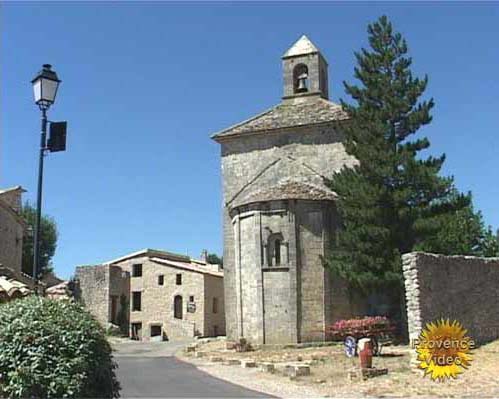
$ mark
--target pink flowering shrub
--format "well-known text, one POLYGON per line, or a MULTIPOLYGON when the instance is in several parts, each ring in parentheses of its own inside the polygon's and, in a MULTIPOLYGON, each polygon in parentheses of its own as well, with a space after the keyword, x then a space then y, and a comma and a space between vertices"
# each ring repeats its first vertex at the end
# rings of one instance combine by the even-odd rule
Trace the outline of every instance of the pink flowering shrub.
POLYGON ((379 330, 389 332, 392 328, 392 324, 388 318, 384 316, 379 316, 369 317, 367 316, 363 318, 350 319, 346 320, 340 320, 336 322, 330 327, 328 332, 335 335, 353 335, 367 333, 370 331, 377 331, 379 330))

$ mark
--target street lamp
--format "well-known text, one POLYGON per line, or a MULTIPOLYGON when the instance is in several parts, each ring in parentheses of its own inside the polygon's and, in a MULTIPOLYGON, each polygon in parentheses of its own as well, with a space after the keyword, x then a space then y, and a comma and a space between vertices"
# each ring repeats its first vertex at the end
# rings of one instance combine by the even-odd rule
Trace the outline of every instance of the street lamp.
POLYGON ((57 76, 56 72, 52 70, 50 64, 44 64, 42 69, 31 82, 32 83, 35 102, 39 107, 42 113, 41 124, 41 137, 39 159, 38 184, 37 195, 37 210, 35 222, 34 239, 33 274, 33 278, 37 281, 39 267, 40 249, 40 229, 43 175, 43 166, 44 156, 46 151, 65 151, 66 126, 66 122, 51 123, 51 136, 47 145, 46 132, 47 134, 47 118, 46 113, 50 106, 54 103, 60 81, 57 76))
POLYGON ((44 112, 54 103, 57 92, 58 87, 61 81, 58 78, 56 72, 51 70, 51 64, 44 64, 42 69, 32 81, 34 93, 35 102, 40 108, 44 112))

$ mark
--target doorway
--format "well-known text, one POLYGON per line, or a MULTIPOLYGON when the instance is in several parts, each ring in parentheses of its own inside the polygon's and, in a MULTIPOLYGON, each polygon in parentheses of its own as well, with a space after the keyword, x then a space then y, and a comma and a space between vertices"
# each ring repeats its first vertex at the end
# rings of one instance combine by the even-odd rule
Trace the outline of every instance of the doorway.
POLYGON ((131 323, 131 339, 141 341, 142 339, 142 324, 141 322, 131 323))

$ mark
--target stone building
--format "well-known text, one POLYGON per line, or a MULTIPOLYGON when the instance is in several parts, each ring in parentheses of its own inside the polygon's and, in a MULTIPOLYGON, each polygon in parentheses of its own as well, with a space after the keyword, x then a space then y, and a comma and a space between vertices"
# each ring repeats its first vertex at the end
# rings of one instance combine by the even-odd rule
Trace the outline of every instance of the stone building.
POLYGON ((26 227, 26 224, 21 216, 22 194, 25 191, 19 186, 8 189, 0 190, 0 264, 8 268, 17 273, 21 273, 22 261, 22 255, 23 239, 26 227))
POLYGON ((284 90, 282 102, 258 115, 215 134, 211 137, 221 145, 221 156, 223 183, 223 215, 225 296, 227 335, 230 340, 244 337, 253 343, 272 343, 303 342, 325 339, 325 327, 337 319, 361 313, 343 281, 332 277, 324 268, 320 258, 330 252, 338 221, 334 195, 323 182, 343 167, 352 165, 357 161, 345 152, 339 127, 347 117, 340 106, 328 100, 328 64, 319 50, 306 36, 302 36, 282 57, 284 90))
POLYGON ((144 250, 124 256, 101 265, 76 267, 76 278, 78 285, 77 296, 104 326, 109 323, 120 324, 119 315, 125 313, 130 337, 144 341, 168 339, 173 340, 188 337, 225 335, 225 328, 223 274, 219 266, 185 256, 151 249, 144 250))
POLYGON ((23 239, 25 235, 27 226, 21 215, 22 195, 25 190, 20 185, 12 188, 0 190, 0 302, 6 301, 27 295, 29 294, 34 286, 34 280, 29 276, 22 272, 22 257, 23 239))

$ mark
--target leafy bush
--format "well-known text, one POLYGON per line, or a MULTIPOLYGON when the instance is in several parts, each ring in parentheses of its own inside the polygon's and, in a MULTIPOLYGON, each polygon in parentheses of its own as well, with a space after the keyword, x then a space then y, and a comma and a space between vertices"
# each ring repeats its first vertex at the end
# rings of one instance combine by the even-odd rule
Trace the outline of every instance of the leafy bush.
POLYGON ((111 348, 106 339, 103 330, 94 318, 79 305, 69 300, 57 301, 34 296, 0 305, 0 397, 5 396, 16 398, 34 397, 39 398, 68 397, 119 397, 119 385, 115 376, 116 365, 112 359, 111 348))

